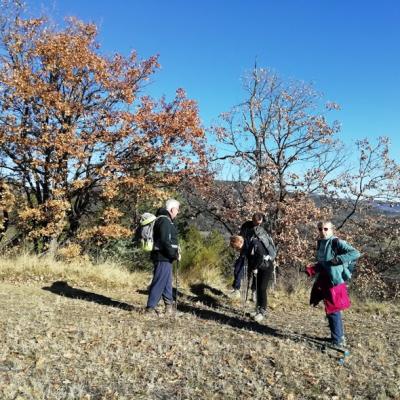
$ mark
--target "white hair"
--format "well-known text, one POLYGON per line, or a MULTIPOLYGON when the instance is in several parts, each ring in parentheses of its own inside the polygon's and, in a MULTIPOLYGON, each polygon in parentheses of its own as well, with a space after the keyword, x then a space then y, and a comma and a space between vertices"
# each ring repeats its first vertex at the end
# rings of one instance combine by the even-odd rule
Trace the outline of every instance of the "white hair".
POLYGON ((169 211, 173 210, 171 209, 174 208, 179 208, 180 204, 179 201, 178 201, 174 199, 168 199, 166 202, 166 209, 169 211))

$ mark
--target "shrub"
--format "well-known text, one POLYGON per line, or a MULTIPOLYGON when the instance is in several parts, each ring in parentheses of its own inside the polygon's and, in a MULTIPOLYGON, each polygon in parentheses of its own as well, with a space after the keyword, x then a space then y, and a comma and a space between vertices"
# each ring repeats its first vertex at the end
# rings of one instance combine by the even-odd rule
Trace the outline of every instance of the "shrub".
POLYGON ((149 253, 145 253, 133 244, 131 239, 109 239, 100 246, 93 243, 87 248, 87 252, 94 263, 113 262, 122 265, 131 271, 146 270, 151 270, 152 264, 149 257, 149 253))
POLYGON ((222 281, 228 265, 231 265, 232 255, 223 236, 219 233, 215 231, 208 233, 202 233, 194 227, 190 227, 181 243, 182 253, 182 259, 180 263, 180 271, 181 279, 187 282, 218 283, 222 281))

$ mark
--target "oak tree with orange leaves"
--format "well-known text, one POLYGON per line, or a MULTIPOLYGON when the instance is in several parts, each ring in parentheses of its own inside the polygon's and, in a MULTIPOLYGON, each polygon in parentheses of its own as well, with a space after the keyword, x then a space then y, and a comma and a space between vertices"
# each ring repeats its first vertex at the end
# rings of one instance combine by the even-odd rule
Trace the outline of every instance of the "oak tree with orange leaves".
MULTIPOLYGON (((174 99, 169 102, 164 99, 157 101, 141 94, 142 87, 159 66, 156 56, 141 61, 134 50, 128 57, 118 54, 107 56, 100 53, 96 25, 69 18, 64 29, 53 28, 45 17, 26 19, 18 2, 3 2, 4 13, 0 20, 0 165, 2 176, 8 180, 16 192, 24 194, 25 203, 18 206, 18 224, 34 241, 37 250, 64 234, 65 238, 75 236, 85 215, 92 213, 99 203, 110 204, 116 199, 138 202, 147 197, 159 196, 161 190, 193 174, 197 166, 204 165, 204 133, 201 127, 196 102, 186 98, 184 91, 179 88, 174 99)), ((108 225, 106 230, 99 225, 98 232, 106 231, 112 236, 131 235, 130 230, 119 225, 121 214, 106 207, 102 225, 108 225)), ((97 224, 91 221, 91 230, 97 224)))

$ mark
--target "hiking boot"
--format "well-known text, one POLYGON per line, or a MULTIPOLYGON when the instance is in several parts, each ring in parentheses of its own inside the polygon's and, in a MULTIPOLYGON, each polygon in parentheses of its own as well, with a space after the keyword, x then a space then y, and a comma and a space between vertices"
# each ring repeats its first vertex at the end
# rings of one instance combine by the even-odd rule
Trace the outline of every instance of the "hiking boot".
POLYGON ((155 309, 150 307, 146 307, 145 312, 145 314, 150 315, 158 315, 156 310, 155 309))
POLYGON ((167 303, 169 304, 165 304, 165 314, 168 315, 172 315, 173 313, 173 304, 167 303))
POLYGON ((230 293, 229 295, 230 297, 235 299, 240 298, 240 290, 238 289, 233 289, 230 293))
POLYGON ((345 335, 344 337, 343 335, 339 341, 336 341, 332 339, 330 341, 332 345, 339 348, 345 348, 347 344, 345 335))

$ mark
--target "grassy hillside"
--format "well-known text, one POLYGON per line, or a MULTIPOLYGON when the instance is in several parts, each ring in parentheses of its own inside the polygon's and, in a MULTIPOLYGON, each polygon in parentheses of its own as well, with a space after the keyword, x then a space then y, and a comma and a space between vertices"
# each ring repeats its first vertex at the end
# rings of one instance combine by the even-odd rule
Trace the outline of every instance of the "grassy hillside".
POLYGON ((142 311, 146 301, 146 286, 150 275, 129 273, 115 266, 65 265, 25 257, 18 260, 0 261, 0 317, 2 322, 0 330, 0 399, 293 399, 400 399, 400 310, 397 304, 381 303, 357 303, 344 315, 351 355, 342 366, 338 365, 338 353, 323 354, 313 339, 329 335, 322 308, 307 307, 308 295, 306 291, 290 296, 277 292, 271 295, 268 321, 257 325, 244 316, 240 302, 232 302, 224 293, 228 289, 199 284, 181 288, 178 312, 174 317, 145 315, 142 311))

